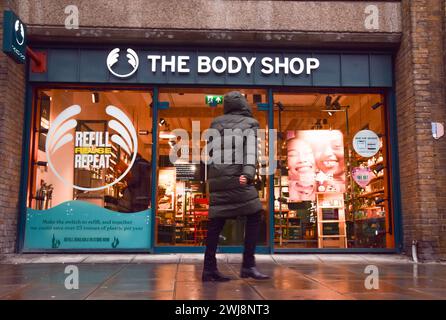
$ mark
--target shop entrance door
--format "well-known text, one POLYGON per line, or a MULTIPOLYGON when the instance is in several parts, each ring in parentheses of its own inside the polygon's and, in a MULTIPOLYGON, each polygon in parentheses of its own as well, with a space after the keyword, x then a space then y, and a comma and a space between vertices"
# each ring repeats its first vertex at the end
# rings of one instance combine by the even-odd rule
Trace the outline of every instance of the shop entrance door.
MULTIPOLYGON (((155 252, 200 252, 204 250, 208 221, 209 197, 206 184, 207 176, 207 169, 202 157, 202 153, 206 152, 206 140, 203 136, 204 131, 209 128, 213 119, 223 114, 223 95, 235 89, 219 88, 169 88, 160 90, 159 101, 168 102, 168 107, 158 110, 157 170, 157 196, 154 204, 156 212, 155 237, 155 252), (183 155, 183 152, 189 153, 187 159, 172 160, 172 155, 183 155)), ((227 220, 220 238, 221 252, 241 252, 244 238, 244 218, 232 220, 227 220)), ((259 176, 259 195, 265 210, 265 214, 262 218, 261 229, 259 236, 259 251, 268 251, 267 245, 268 215, 268 200, 267 175, 259 176)), ((260 122, 260 128, 267 129, 267 112, 258 110, 257 103, 267 103, 266 90, 250 89, 237 89, 246 95, 248 101, 252 107, 254 116, 260 122)))

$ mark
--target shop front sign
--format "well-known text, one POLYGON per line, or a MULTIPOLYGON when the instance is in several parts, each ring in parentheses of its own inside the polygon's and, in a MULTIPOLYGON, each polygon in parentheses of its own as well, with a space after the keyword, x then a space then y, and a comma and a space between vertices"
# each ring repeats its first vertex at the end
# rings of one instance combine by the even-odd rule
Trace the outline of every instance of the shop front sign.
POLYGON ((13 59, 18 63, 25 63, 26 59, 26 26, 19 18, 15 13, 9 10, 5 10, 3 20, 3 52, 9 56, 13 59))
MULTIPOLYGON (((149 54, 144 54, 147 63, 148 69, 151 73, 192 74, 209 74, 209 73, 234 75, 239 74, 251 75, 257 69, 264 75, 278 74, 289 75, 287 74, 298 75, 304 74, 309 75, 320 66, 319 58, 309 57, 292 56, 288 57, 268 56, 259 57, 251 55, 242 56, 228 55, 217 55, 212 57, 207 55, 197 54, 178 55, 170 54, 154 54, 149 52, 149 54)), ((120 48, 114 48, 108 54, 106 60, 106 64, 109 71, 113 76, 120 78, 129 78, 135 74, 140 66, 140 56, 133 48, 126 48, 126 53, 124 58, 120 48)), ((143 70, 147 70, 146 66, 143 70)))
POLYGON ((226 85, 241 86, 245 85, 319 87, 393 87, 392 54, 365 52, 350 53, 301 50, 292 51, 235 49, 177 48, 123 46, 107 48, 93 46, 89 47, 67 49, 67 48, 44 47, 34 48, 40 52, 44 52, 48 57, 46 72, 37 72, 30 70, 30 82, 55 82, 116 84, 185 85, 226 85))

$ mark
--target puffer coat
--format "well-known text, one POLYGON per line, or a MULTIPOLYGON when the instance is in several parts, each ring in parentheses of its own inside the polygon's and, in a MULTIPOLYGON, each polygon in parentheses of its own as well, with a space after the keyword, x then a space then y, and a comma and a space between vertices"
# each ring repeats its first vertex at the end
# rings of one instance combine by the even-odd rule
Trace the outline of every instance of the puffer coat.
MULTIPOLYGON (((240 129, 244 133, 243 138, 243 148, 236 148, 236 143, 234 142, 229 146, 233 160, 230 164, 224 163, 222 158, 221 164, 213 163, 209 164, 208 171, 208 182, 210 197, 209 218, 233 218, 239 216, 253 214, 262 210, 262 206, 256 189, 253 183, 255 178, 257 158, 256 152, 258 121, 253 118, 252 111, 245 97, 240 92, 234 91, 227 93, 224 97, 224 115, 215 118, 211 124, 211 128, 218 130, 220 137, 224 137, 224 129, 240 129), (241 185, 239 179, 241 175, 245 175, 249 183, 245 185, 241 185), (237 156, 241 156, 239 152, 243 152, 243 161, 235 161, 237 156)), ((211 147, 221 145, 221 157, 223 158, 223 150, 224 138, 215 138, 207 145, 211 147)))

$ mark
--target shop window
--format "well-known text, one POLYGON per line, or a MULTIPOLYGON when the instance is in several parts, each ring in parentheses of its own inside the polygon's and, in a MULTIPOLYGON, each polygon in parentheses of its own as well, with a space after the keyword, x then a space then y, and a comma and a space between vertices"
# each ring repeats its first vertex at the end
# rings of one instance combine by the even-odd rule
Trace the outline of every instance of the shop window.
MULTIPOLYGON (((169 102, 169 109, 159 110, 158 163, 158 188, 156 222, 156 232, 157 245, 166 246, 205 246, 208 219, 209 199, 207 184, 207 170, 201 155, 206 147, 206 140, 203 136, 204 131, 209 128, 213 119, 218 116, 223 114, 223 95, 227 92, 234 90, 224 88, 202 89, 173 88, 161 90, 160 101, 169 102), (181 141, 174 131, 180 129, 184 130, 184 134, 189 138, 188 143, 180 148, 176 145, 181 141), (185 151, 188 155, 187 159, 179 159, 173 163, 170 155, 178 150, 178 155, 185 151), (199 161, 193 161, 193 154, 199 155, 199 161)), ((220 245, 242 245, 244 237, 244 218, 228 219, 220 237, 220 245)), ((267 241, 268 201, 267 175, 259 171, 256 181, 261 201, 266 211, 262 218, 261 229, 258 244, 265 245, 267 241)), ((258 110, 257 103, 266 103, 266 92, 262 90, 254 90, 240 89, 246 96, 248 101, 252 107, 254 116, 259 122, 261 128, 267 129, 267 112, 258 110)), ((267 153, 262 156, 267 157, 267 153)))
POLYGON ((32 135, 30 171, 25 239, 25 249, 74 249, 78 248, 135 249, 149 248, 150 244, 151 172, 152 124, 150 107, 152 100, 151 94, 146 92, 115 90, 111 91, 48 89, 38 91, 35 99, 34 124, 32 135))
POLYGON ((386 110, 381 94, 303 94, 281 93, 275 95, 274 99, 280 107, 275 109, 275 124, 280 136, 278 152, 279 169, 275 174, 274 242, 277 248, 394 248, 390 187, 389 179, 388 140, 386 129, 386 110))

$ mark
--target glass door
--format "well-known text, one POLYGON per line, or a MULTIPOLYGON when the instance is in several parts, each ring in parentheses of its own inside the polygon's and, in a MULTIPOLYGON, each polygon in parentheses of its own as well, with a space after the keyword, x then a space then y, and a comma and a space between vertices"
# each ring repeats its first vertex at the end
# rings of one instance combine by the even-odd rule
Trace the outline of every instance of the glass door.
MULTIPOLYGON (((206 142, 205 131, 210 128, 211 122, 214 118, 223 114, 223 98, 224 94, 235 89, 217 88, 167 88, 161 90, 159 100, 169 103, 169 108, 158 111, 158 123, 159 127, 158 142, 158 161, 157 165, 158 183, 156 206, 156 230, 155 237, 157 246, 205 246, 208 219, 209 199, 207 184, 207 170, 203 155, 206 151, 206 142), (174 154, 176 159, 171 158, 174 154)), ((232 220, 227 220, 220 238, 220 245, 229 246, 239 246, 243 245, 244 225, 244 218, 232 220)), ((267 98, 266 90, 246 89, 240 89, 252 107, 254 116, 260 123, 261 129, 267 130, 267 111, 258 111, 257 103, 265 103, 267 98)), ((257 183, 260 197, 266 213, 262 220, 258 245, 266 245, 267 241, 268 211, 268 200, 267 175, 259 175, 257 183)))

